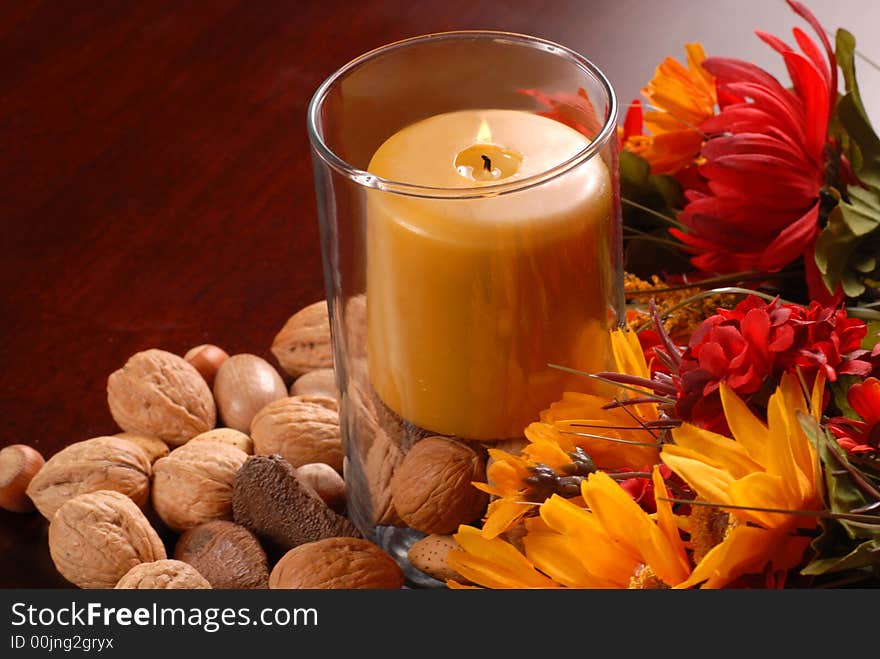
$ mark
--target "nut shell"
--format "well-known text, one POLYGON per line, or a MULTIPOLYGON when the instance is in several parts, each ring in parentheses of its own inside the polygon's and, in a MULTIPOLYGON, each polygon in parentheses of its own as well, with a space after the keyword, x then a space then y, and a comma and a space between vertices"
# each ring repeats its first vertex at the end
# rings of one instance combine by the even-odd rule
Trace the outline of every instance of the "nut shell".
POLYGON ((211 589, 211 584, 192 566, 182 561, 171 559, 164 559, 137 565, 130 569, 116 584, 115 589, 211 589))
POLYGON ((343 514, 346 504, 346 487, 344 479, 335 469, 324 463, 309 463, 296 468, 296 477, 302 483, 312 488, 316 493, 330 508, 339 513, 343 514))
POLYGON ((107 385, 108 402, 112 416, 121 429, 128 432, 157 437, 173 446, 182 444, 192 437, 213 428, 216 423, 216 407, 211 391, 198 371, 181 357, 160 349, 151 349, 134 354, 123 367, 110 375, 107 385))
POLYGON ((471 522, 481 516, 488 503, 488 495, 472 486, 474 481, 485 481, 485 466, 483 461, 473 449, 457 441, 444 437, 435 436, 427 438, 415 444, 406 455, 391 479, 391 494, 394 508, 406 524, 415 529, 426 533, 448 534, 456 531, 459 525, 471 522))
POLYGON ((271 351, 285 372, 290 376, 297 377, 314 370, 332 368, 333 364, 328 306, 326 300, 321 300, 305 307, 290 317, 273 339, 271 351))
POLYGON ((447 558, 451 550, 461 550, 460 546, 452 536, 448 535, 431 534, 415 542, 408 550, 408 560, 415 568, 440 581, 455 580, 461 582, 467 581, 447 564, 447 558))
POLYGON ((34 510, 34 504, 27 494, 27 489, 33 477, 37 474, 44 464, 44 457, 35 449, 25 444, 17 444, 4 447, 0 452, 0 507, 11 512, 26 513, 34 510))
POLYGON ((216 519, 232 519, 232 489, 236 474, 247 458, 247 454, 233 446, 217 442, 203 441, 182 446, 172 451, 168 456, 157 461, 154 466, 152 497, 153 507, 160 519, 171 529, 180 532, 216 519))
POLYGON ((50 520, 58 509, 67 501, 78 495, 99 490, 114 490, 127 496, 138 506, 143 507, 149 498, 151 465, 147 455, 136 443, 116 437, 107 436, 93 438, 69 445, 50 458, 29 484, 27 493, 43 516, 50 520))
POLYGON ((217 428, 196 436, 189 442, 193 443, 201 441, 218 442, 230 445, 240 449, 249 455, 253 454, 253 441, 248 435, 240 431, 230 428, 217 428))
POLYGON ((290 396, 323 396, 337 400, 339 397, 336 381, 335 371, 331 368, 325 368, 308 372, 296 379, 290 387, 290 396))
POLYGON ((269 571, 267 557, 256 537, 244 527, 229 521, 214 521, 196 527, 184 533, 176 543, 174 557, 191 565, 216 589, 268 589, 269 571))
POLYGON ((220 416, 226 426, 249 434, 252 419, 259 410, 273 401, 287 397, 287 388, 277 370, 265 360, 256 355, 244 353, 231 356, 220 366, 214 381, 213 390, 220 416))
POLYGON ((218 368, 230 357, 223 349, 211 344, 202 344, 191 349, 184 355, 184 359, 195 367, 205 380, 208 386, 212 387, 218 368))
POLYGON ((59 573, 69 581, 80 588, 113 588, 134 565, 166 558, 165 546, 140 509, 126 496, 118 492, 102 490, 79 495, 67 501, 58 509, 49 526, 48 535, 50 555, 59 573))
POLYGON ((265 549, 274 558, 299 545, 329 537, 347 536, 360 537, 360 532, 349 519, 334 512, 319 498, 312 488, 300 482, 293 467, 279 455, 249 457, 236 477, 233 495, 233 509, 235 522, 244 526, 256 534, 265 549))
POLYGON ((146 453, 151 464, 161 457, 165 457, 170 451, 168 445, 159 438, 140 434, 124 432, 114 434, 115 437, 132 442, 142 449, 146 453))
POLYGON ((269 581, 269 588, 274 589, 399 589, 403 587, 404 577, 401 569, 393 558, 369 541, 356 538, 328 538, 298 546, 286 553, 273 569, 269 581))
POLYGON ((297 396, 280 399, 262 408, 253 419, 251 429, 255 453, 261 455, 279 454, 295 467, 310 463, 325 463, 341 473, 343 455, 339 417, 334 399, 318 396, 297 396))

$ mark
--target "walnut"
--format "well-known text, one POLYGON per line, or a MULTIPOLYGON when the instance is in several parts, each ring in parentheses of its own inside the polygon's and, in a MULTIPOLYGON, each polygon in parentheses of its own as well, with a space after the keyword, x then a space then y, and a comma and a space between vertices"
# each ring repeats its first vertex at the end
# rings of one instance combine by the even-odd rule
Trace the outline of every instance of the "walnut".
POLYGON ((57 510, 49 526, 48 535, 50 555, 59 573, 74 585, 83 588, 113 588, 134 565, 166 558, 165 546, 140 509, 126 496, 116 491, 100 490, 79 495, 67 501, 57 510))
POLYGON ((457 441, 444 437, 435 436, 427 438, 415 444, 406 455, 391 479, 391 494, 394 508, 406 524, 415 529, 427 533, 448 534, 454 532, 460 524, 472 522, 484 512, 488 502, 487 495, 473 486, 473 481, 485 481, 485 468, 483 460, 473 449, 457 441))
POLYGON ((371 504, 375 524, 402 525, 402 521, 395 508, 392 500, 391 481, 393 475, 404 459, 404 455, 402 451, 387 435, 381 428, 377 428, 374 439, 367 452, 363 467, 367 487, 371 504))
POLYGON ((333 368, 333 361, 328 306, 325 299, 305 307, 289 318, 273 340, 271 351, 284 371, 290 376, 298 377, 310 371, 325 368, 333 368))
POLYGON ((270 589, 399 589, 403 587, 404 579, 402 571, 393 558, 369 541, 356 538, 329 538, 301 545, 287 552, 272 570, 269 582, 270 589))
POLYGON ((390 481, 394 471, 403 459, 404 453, 379 425, 372 397, 363 390, 370 385, 364 382, 366 376, 356 363, 354 373, 342 398, 342 403, 346 420, 350 459, 346 461, 344 474, 349 502, 348 512, 359 526, 366 528, 376 525, 387 525, 400 526, 404 523, 396 513, 391 501, 390 481))
POLYGON ((252 420, 251 431, 255 453, 263 455, 280 454, 295 467, 310 463, 323 462, 341 473, 343 456, 342 443, 336 399, 320 396, 294 396, 275 401, 261 409, 252 420))
POLYGON ((182 561, 170 559, 164 559, 156 561, 139 564, 130 569, 116 584, 115 589, 211 589, 211 584, 192 566, 182 561))
POLYGON ((150 349, 133 355, 123 367, 110 375, 107 385, 108 402, 112 416, 122 430, 133 433, 155 436, 174 446, 182 444, 192 437, 213 428, 216 423, 216 407, 211 391, 203 378, 195 368, 181 357, 160 349, 150 349))
POLYGON ((146 504, 149 496, 151 466, 147 454, 135 443, 120 438, 107 436, 94 438, 69 445, 50 458, 29 484, 27 493, 43 516, 50 520, 63 503, 80 494, 102 490, 114 490, 126 495, 140 507, 146 504))
POLYGON ((190 444, 201 441, 210 441, 224 443, 238 448, 249 455, 253 454, 253 441, 248 435, 240 431, 230 428, 216 428, 196 436, 190 440, 190 444))
POLYGON ((169 448, 167 444, 159 438, 135 433, 121 432, 112 436, 132 442, 138 446, 146 453, 151 464, 161 457, 165 457, 169 452, 169 448))
POLYGON ((236 474, 247 458, 247 454, 233 446, 217 442, 203 441, 181 446, 172 451, 168 456, 157 461, 154 466, 152 498, 153 507, 160 518, 168 527, 176 531, 184 531, 203 523, 217 519, 232 519, 232 489, 236 474))
POLYGON ((218 520, 201 525, 189 530, 179 537, 175 550, 174 557, 193 566, 206 578, 214 589, 268 589, 269 571, 267 557, 258 540, 249 530, 230 521, 218 520))

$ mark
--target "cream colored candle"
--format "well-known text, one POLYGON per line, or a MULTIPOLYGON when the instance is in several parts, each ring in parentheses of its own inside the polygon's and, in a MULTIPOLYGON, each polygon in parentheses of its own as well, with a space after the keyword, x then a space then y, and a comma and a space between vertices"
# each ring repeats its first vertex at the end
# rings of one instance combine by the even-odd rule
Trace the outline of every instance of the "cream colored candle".
MULTIPOLYGON (((609 252, 613 183, 599 155, 548 182, 509 194, 473 199, 417 198, 374 189, 367 193, 367 270, 368 361, 372 383, 382 401, 405 420, 432 432, 472 439, 494 439, 516 436, 565 390, 582 388, 584 381, 547 365, 553 363, 592 372, 608 367, 607 329, 613 313, 609 310, 612 265, 609 252)), ((545 172, 586 148, 588 138, 555 120, 522 111, 487 109, 441 114, 401 129, 378 148, 369 165, 369 172, 388 180, 441 188, 469 188, 513 181, 545 172)))

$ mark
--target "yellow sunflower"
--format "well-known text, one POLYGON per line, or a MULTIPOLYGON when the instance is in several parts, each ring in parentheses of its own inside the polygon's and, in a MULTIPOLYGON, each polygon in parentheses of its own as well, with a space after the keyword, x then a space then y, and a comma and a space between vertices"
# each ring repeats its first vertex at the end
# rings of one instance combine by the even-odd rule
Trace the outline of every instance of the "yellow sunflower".
MULTIPOLYGON (((820 511, 824 508, 819 487, 820 469, 816 453, 797 420, 797 412, 809 410, 797 378, 787 373, 769 401, 767 425, 758 419, 732 391, 722 384, 721 396, 725 414, 734 440, 687 424, 673 431, 674 444, 664 445, 661 459, 698 494, 697 505, 708 503, 725 512, 730 523, 721 541, 706 552, 689 577, 679 586, 686 587, 700 584, 707 588, 723 587, 741 575, 789 570, 801 561, 818 517, 798 515, 797 511, 820 511)), ((809 408, 818 420, 825 380, 820 377, 815 383, 809 408)))
MULTIPOLYGON (((594 388, 595 394, 568 392, 541 414, 540 421, 530 424, 525 431, 527 444, 518 454, 490 448, 486 484, 478 483, 474 485, 496 498, 489 505, 482 531, 485 538, 493 538, 514 526, 557 490, 559 478, 567 491, 576 490, 580 480, 595 470, 646 470, 659 462, 659 441, 657 432, 650 424, 660 419, 656 402, 646 402, 605 409, 610 404, 640 395, 631 391, 602 385, 594 388)), ((616 330, 611 333, 611 342, 617 372, 648 379, 650 372, 636 334, 630 331, 616 330)))
MULTIPOLYGON (((493 588, 595 588, 670 587, 684 582, 690 574, 690 565, 659 469, 655 467, 652 474, 657 510, 657 514, 649 515, 606 473, 594 472, 580 486, 585 507, 555 494, 540 506, 540 516, 527 520, 523 554, 501 538, 487 538, 473 527, 461 526, 455 537, 463 550, 450 552, 448 564, 464 578, 477 585, 493 588)), ((456 582, 449 582, 452 588, 460 585, 456 582)))

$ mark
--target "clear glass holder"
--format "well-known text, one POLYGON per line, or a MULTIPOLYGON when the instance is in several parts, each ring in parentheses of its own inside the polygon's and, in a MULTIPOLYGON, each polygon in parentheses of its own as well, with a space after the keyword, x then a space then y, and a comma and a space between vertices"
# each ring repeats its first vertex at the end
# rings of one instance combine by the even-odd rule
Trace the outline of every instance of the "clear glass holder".
MULTIPOLYGON (((486 449, 512 438, 522 438, 525 427, 565 391, 584 390, 585 379, 558 367, 596 373, 609 367, 608 330, 624 321, 616 98, 607 78, 585 58, 562 46, 533 37, 508 33, 467 31, 434 34, 398 42, 367 53, 334 73, 315 93, 308 111, 324 268, 344 443, 349 516, 363 533, 398 559, 413 586, 441 585, 407 564, 408 546, 428 534, 452 534, 459 524, 479 524, 481 513, 467 500, 477 489, 445 491, 444 466, 432 461, 406 482, 393 478, 414 446, 428 437, 445 437, 474 451, 476 470, 456 475, 471 481, 485 480, 486 449)), ((448 470, 473 467, 450 462, 448 470)))

